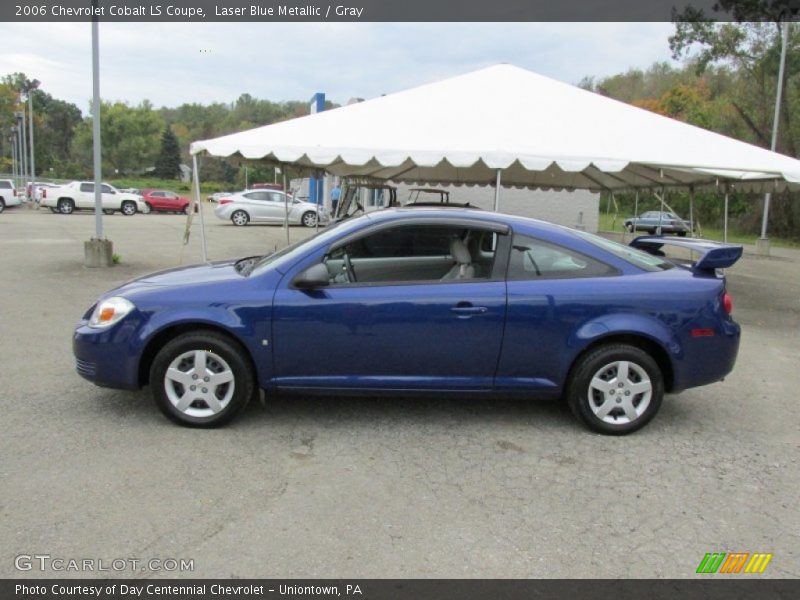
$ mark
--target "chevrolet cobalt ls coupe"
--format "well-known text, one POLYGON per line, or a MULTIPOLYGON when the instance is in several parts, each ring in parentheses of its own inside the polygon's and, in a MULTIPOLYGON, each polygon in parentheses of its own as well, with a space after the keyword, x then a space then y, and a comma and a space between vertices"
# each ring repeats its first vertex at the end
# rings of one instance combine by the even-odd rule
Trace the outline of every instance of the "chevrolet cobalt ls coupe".
POLYGON ((664 394, 719 381, 734 368, 741 328, 730 317, 732 306, 720 269, 734 264, 743 248, 697 240, 641 236, 629 248, 593 235, 525 218, 461 208, 396 208, 351 218, 274 254, 165 271, 134 280, 106 294, 86 312, 73 337, 78 374, 102 386, 135 390, 148 384, 162 413, 179 424, 201 427, 219 426, 231 420, 261 388, 267 391, 336 394, 447 394, 565 398, 574 414, 591 429, 608 434, 625 434, 643 427, 657 413, 664 394), (701 255, 692 266, 665 259, 664 244, 682 245, 701 255))

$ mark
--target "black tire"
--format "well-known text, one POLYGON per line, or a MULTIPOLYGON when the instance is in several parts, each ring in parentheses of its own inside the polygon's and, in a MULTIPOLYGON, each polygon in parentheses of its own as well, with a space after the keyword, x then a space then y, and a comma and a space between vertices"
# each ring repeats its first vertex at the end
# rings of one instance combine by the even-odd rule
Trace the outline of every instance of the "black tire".
POLYGON ((686 231, 679 231, 678 234, 679 237, 686 237, 687 233, 686 231))
POLYGON ((50 211, 55 214, 57 214, 59 213, 58 209, 54 207, 50 207, 50 211))
POLYGON ((111 209, 103 209, 103 214, 108 215, 113 215, 115 212, 115 210, 111 209))
POLYGON ((181 212, 183 213, 181 214, 188 215, 189 213, 189 205, 186 205, 181 212))
POLYGON ((145 202, 145 205, 148 211, 148 213, 152 213, 153 212, 153 208, 151 204, 149 202, 145 202))
POLYGON ((648 229, 648 233, 651 235, 655 235, 657 233, 657 229, 651 228, 652 229, 648 229))
POLYGON ((250 220, 249 214, 243 210, 235 210, 231 215, 231 222, 236 226, 244 226, 248 224, 250 220))
POLYGON ((302 225, 306 227, 315 227, 317 223, 317 214, 313 211, 308 211, 302 215, 301 220, 302 225))
POLYGON ((210 428, 222 426, 231 420, 243 409, 255 392, 255 377, 249 359, 239 344, 226 335, 211 331, 204 331, 195 333, 186 333, 173 339, 163 346, 156 356, 150 370, 150 384, 153 397, 157 405, 164 415, 176 423, 185 426, 201 428, 210 428), (226 362, 233 373, 233 395, 221 411, 211 416, 203 417, 191 416, 179 410, 169 399, 165 377, 170 364, 184 353, 200 350, 216 354, 226 362))
MULTIPOLYGON (((568 383, 566 398, 569 406, 574 415, 590 429, 608 435, 622 435, 634 432, 646 425, 657 413, 663 400, 664 388, 663 376, 657 363, 648 353, 638 347, 625 344, 609 344, 595 349, 582 356, 573 367, 568 383), (624 407, 628 401, 638 410, 647 399, 646 394, 631 393, 626 387, 620 388, 612 386, 611 394, 617 393, 617 397, 608 414, 608 420, 620 420, 620 423, 608 422, 594 413, 592 405, 599 409, 607 400, 603 400, 604 395, 593 388, 591 382, 595 376, 618 361, 625 361, 631 365, 635 365, 634 376, 637 369, 644 371, 649 378, 651 386, 649 401, 636 418, 628 421, 624 407)), ((626 378, 626 384, 616 384, 625 386, 630 379, 626 378)))
POLYGON ((75 208, 74 201, 68 198, 63 198, 58 200, 57 205, 58 211, 60 214, 64 214, 68 215, 73 213, 75 208))
POLYGON ((5 209, 6 207, 4 199, 0 198, 0 213, 2 213, 5 209))
POLYGON ((120 209, 123 215, 127 216, 131 216, 135 215, 137 211, 137 207, 135 202, 129 200, 122 202, 120 209))
POLYGON ((632 233, 634 232, 634 228, 632 223, 626 223, 625 226, 625 230, 626 228, 627 232, 632 233))

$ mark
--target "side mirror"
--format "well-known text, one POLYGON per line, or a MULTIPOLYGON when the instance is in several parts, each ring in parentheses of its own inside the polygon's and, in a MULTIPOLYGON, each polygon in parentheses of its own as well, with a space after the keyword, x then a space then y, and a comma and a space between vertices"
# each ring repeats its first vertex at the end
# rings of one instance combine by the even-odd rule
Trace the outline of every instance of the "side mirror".
POLYGON ((322 263, 318 263, 308 268, 299 274, 293 282, 295 287, 302 289, 312 289, 329 286, 329 274, 327 266, 322 263))

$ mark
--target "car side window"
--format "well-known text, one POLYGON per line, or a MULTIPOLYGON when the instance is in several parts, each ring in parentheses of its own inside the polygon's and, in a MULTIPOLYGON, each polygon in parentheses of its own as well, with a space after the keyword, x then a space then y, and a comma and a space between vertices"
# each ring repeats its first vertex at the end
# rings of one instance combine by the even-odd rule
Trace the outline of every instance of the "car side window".
POLYGON ((110 194, 114 194, 116 193, 110 186, 103 184, 101 184, 101 189, 102 193, 110 194))
POLYGON ((94 184, 92 183, 83 183, 81 184, 80 185, 80 191, 82 192, 86 192, 90 193, 94 191, 94 184))
POLYGON ((266 199, 270 201, 284 203, 284 196, 281 194, 273 192, 261 192, 265 195, 266 199))
POLYGON ((165 195, 161 192, 153 192, 149 195, 152 197, 156 198, 160 198, 164 196, 165 195))
POLYGON ((251 192, 244 194, 244 198, 245 197, 251 200, 261 201, 265 201, 269 200, 268 194, 264 192, 255 191, 257 192, 251 192))
POLYGON ((488 279, 492 276, 497 245, 496 234, 489 231, 453 226, 423 225, 405 225, 385 229, 366 235, 330 252, 326 259, 332 284, 346 284, 453 281, 460 280, 488 279))
POLYGON ((588 256, 563 247, 530 237, 521 235, 514 235, 509 262, 507 279, 514 280, 601 277, 615 275, 619 272, 613 267, 588 256))

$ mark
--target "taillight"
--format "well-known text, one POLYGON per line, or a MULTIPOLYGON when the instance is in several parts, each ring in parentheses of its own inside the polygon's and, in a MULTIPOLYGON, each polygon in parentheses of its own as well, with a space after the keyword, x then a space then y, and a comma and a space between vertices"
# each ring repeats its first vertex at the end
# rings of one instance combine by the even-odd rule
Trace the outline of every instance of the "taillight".
POLYGON ((219 200, 218 204, 221 205, 227 204, 233 202, 232 200, 228 199, 223 199, 219 200))
POLYGON ((724 292, 722 300, 724 312, 729 315, 732 314, 733 308, 733 304, 732 297, 726 292, 724 292))

